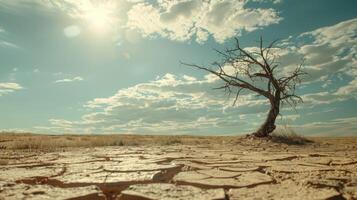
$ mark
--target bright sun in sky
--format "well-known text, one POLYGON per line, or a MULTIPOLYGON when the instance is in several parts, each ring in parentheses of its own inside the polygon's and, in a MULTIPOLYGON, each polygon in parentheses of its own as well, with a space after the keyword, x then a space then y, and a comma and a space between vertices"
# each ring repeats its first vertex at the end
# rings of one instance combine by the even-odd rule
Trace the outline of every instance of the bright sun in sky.
POLYGON ((101 4, 91 4, 88 8, 83 11, 83 16, 85 20, 89 23, 90 28, 97 32, 108 32, 111 27, 113 23, 114 19, 113 15, 115 11, 116 6, 110 3, 103 3, 101 4))

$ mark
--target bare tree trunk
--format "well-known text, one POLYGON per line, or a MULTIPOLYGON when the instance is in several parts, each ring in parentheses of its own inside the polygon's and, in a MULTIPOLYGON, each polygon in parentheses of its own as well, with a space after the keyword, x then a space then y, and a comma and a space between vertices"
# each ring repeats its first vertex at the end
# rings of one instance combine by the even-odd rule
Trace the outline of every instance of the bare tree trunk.
POLYGON ((270 110, 265 121, 261 126, 253 135, 257 137, 266 137, 275 130, 276 127, 275 122, 276 119, 279 114, 280 102, 280 94, 276 94, 274 98, 270 100, 271 106, 270 110))

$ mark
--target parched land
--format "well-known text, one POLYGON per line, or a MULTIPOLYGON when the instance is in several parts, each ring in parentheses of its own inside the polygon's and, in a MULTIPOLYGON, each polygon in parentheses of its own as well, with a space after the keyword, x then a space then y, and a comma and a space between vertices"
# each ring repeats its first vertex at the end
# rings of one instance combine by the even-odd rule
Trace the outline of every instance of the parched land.
POLYGON ((19 199, 108 199, 131 200, 164 199, 162 200, 191 199, 211 200, 232 199, 357 199, 357 138, 308 138, 313 142, 285 140, 281 138, 274 140, 263 140, 246 137, 200 137, 178 136, 45 136, 25 134, 20 135, 8 134, 1 134, 0 139, 0 199, 12 200, 19 199))

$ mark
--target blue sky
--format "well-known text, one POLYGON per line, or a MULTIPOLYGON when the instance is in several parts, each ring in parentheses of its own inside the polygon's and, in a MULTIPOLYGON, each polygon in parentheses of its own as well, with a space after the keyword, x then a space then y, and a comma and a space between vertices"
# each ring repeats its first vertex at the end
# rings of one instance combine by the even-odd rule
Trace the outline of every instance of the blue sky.
POLYGON ((299 134, 314 135, 357 135, 357 67, 357 14, 355 10, 357 2, 353 0, 299 0, 251 0, 239 1, 217 0, 206 1, 196 0, 97 0, 0 0, 0 131, 25 131, 56 134, 109 133, 220 135, 232 135, 253 132, 264 119, 268 108, 266 101, 248 93, 243 95, 236 106, 232 106, 233 100, 221 91, 211 90, 220 83, 203 72, 181 65, 179 61, 207 65, 220 58, 212 49, 223 49, 234 44, 233 37, 237 36, 246 48, 256 46, 260 35, 268 42, 279 38, 284 49, 279 50, 282 71, 288 71, 305 59, 305 69, 309 74, 297 91, 305 100, 295 111, 287 106, 282 108, 283 117, 278 119, 279 124, 292 126, 299 134))

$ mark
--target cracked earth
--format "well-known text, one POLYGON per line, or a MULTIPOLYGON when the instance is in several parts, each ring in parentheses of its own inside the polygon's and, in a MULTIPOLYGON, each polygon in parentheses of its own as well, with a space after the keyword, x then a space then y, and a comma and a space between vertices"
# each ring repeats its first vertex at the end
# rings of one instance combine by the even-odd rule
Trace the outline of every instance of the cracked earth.
POLYGON ((231 199, 357 199, 357 139, 324 139, 311 144, 303 145, 288 145, 256 140, 247 138, 240 138, 217 144, 213 141, 202 144, 192 145, 183 144, 163 145, 118 146, 86 148, 71 148, 48 152, 2 149, 0 153, 0 200, 35 199, 109 199, 130 200, 137 199, 141 200, 156 199, 170 200, 185 199, 220 200, 231 199))

